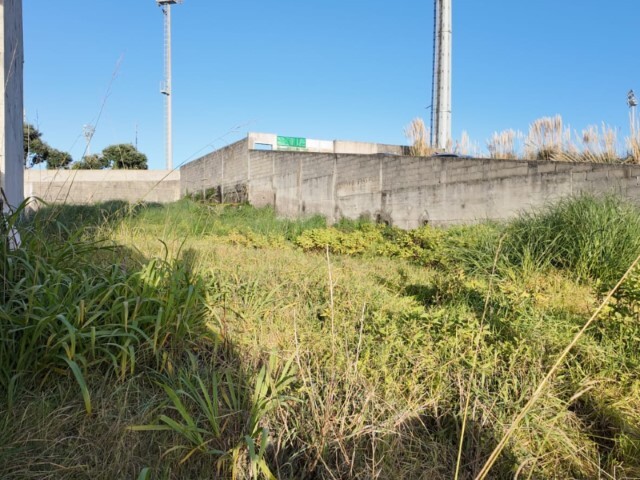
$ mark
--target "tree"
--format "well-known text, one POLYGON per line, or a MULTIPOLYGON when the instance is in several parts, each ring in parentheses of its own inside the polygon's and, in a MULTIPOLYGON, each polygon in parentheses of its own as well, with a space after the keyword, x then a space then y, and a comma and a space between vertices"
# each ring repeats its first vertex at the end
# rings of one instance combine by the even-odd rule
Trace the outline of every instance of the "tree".
POLYGON ((66 168, 70 165, 73 160, 71 156, 68 152, 65 152, 49 147, 48 155, 46 160, 47 164, 47 169, 61 169, 66 168))
POLYGON ((41 139, 42 133, 32 125, 24 122, 23 130, 24 166, 30 167, 34 165, 46 162, 49 152, 50 147, 41 139))
POLYGON ((110 162, 103 155, 95 154, 87 155, 81 160, 75 163, 72 166, 73 169, 105 169, 110 167, 110 162))
POLYGON ((116 144, 105 148, 102 152, 102 157, 115 169, 142 169, 146 170, 148 168, 146 155, 140 152, 131 144, 116 144))
POLYGON ((48 169, 52 169, 67 168, 72 161, 72 157, 68 152, 64 152, 51 147, 47 143, 42 140, 42 132, 30 124, 26 123, 23 125, 24 159, 24 165, 28 168, 41 163, 46 163, 48 169))

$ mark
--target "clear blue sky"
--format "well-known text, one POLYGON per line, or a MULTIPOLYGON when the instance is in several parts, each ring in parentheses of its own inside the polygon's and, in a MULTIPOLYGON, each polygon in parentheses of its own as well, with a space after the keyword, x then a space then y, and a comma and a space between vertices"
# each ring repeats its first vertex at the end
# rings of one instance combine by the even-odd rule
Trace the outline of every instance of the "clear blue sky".
MULTIPOLYGON (((174 90, 174 161, 176 165, 242 137, 250 130, 313 138, 406 143, 402 130, 415 116, 423 116, 428 126, 431 89, 433 6, 432 0, 325 0, 321 2, 252 0, 189 0, 173 8, 174 90)), ((640 65, 637 35, 640 12, 639 0, 453 0, 453 133, 457 139, 464 130, 482 146, 493 131, 511 128, 524 131, 535 118, 559 113, 575 130, 603 122, 620 128, 621 137, 628 132, 627 90, 640 88, 640 65)), ((25 107, 28 120, 40 127, 47 142, 80 158, 84 150, 83 124, 95 123, 104 104, 92 146, 93 153, 112 143, 134 142, 137 124, 139 149, 149 156, 151 169, 164 167, 164 102, 158 88, 163 77, 163 40, 162 15, 154 0, 24 0, 25 53, 25 107)))

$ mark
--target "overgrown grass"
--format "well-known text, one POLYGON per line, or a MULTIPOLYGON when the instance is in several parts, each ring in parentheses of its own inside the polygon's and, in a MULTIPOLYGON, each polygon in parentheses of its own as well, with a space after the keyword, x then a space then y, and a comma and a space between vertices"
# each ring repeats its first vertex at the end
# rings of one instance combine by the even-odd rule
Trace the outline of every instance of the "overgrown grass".
POLYGON ((611 288, 631 264, 640 251, 640 209, 614 196, 597 197, 585 195, 578 198, 566 199, 537 212, 525 214, 509 224, 506 230, 506 240, 505 253, 510 263, 522 266, 532 262, 537 269, 552 267, 565 270, 571 273, 574 278, 581 281, 593 281, 604 289, 611 288))
MULTIPOLYGON (((272 211, 240 206, 215 206, 186 201, 167 206, 85 210, 90 229, 68 217, 72 209, 42 210, 21 228, 26 243, 21 251, 2 250, 4 299, 0 307, 0 478, 359 478, 454 478, 465 408, 469 404, 460 465, 461 478, 473 478, 555 360, 589 316, 603 291, 639 252, 637 209, 615 198, 582 197, 502 225, 485 224, 440 230, 428 227, 408 232, 363 221, 344 221, 329 229, 319 217, 300 221, 278 220, 272 211), (499 245, 498 265, 491 268, 499 245)), ((581 340, 512 438, 490 474, 494 478, 630 478, 640 474, 640 324, 640 281, 635 274, 600 318, 581 340)))
POLYGON ((139 220, 138 225, 142 226, 146 232, 150 232, 158 235, 162 238, 169 236, 228 236, 232 235, 243 236, 250 236, 278 242, 292 241, 304 231, 311 228, 320 228, 326 226, 326 220, 320 216, 314 216, 301 220, 292 220, 277 218, 272 206, 258 209, 243 204, 235 205, 220 205, 182 200, 161 209, 155 208, 143 208, 138 213, 139 220))

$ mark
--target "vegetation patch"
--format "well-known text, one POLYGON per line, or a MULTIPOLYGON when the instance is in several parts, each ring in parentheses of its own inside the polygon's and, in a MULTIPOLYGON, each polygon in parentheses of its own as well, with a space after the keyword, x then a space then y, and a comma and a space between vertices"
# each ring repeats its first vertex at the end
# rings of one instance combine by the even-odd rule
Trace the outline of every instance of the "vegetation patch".
MULTIPOLYGON (((0 478, 426 478, 475 478, 560 354, 592 314, 607 289, 620 278, 638 254, 638 210, 616 198, 579 197, 510 222, 440 229, 427 226, 410 232, 362 221, 343 221, 329 228, 320 217, 296 221, 277 219, 273 210, 184 200, 171 205, 44 207, 27 221, 7 220, 22 231, 22 249, 1 248, 0 357, 0 478)), ((631 478, 640 474, 640 321, 640 277, 634 272, 574 347, 509 440, 489 478, 631 478)))

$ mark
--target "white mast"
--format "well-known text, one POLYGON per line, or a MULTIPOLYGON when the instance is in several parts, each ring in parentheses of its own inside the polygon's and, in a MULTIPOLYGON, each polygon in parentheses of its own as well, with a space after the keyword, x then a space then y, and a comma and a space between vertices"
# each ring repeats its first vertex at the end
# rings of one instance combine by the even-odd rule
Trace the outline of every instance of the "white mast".
POLYGON ((450 147, 451 141, 451 61, 452 39, 452 0, 435 0, 434 54, 433 65, 432 116, 431 129, 431 146, 442 151, 450 147))
POLYGON ((172 44, 171 39, 171 5, 183 2, 180 0, 156 0, 157 4, 161 7, 164 17, 164 37, 165 75, 164 84, 160 92, 165 95, 166 116, 165 120, 166 124, 166 170, 173 170, 173 154, 172 131, 172 53, 171 48, 172 44))
POLYGON ((631 138, 634 139, 638 130, 636 124, 636 109, 638 102, 635 95, 633 90, 629 90, 627 97, 627 103, 629 107, 630 124, 631 138))

